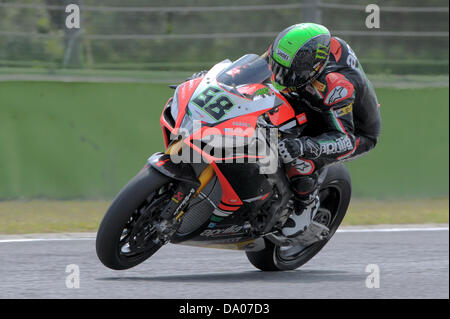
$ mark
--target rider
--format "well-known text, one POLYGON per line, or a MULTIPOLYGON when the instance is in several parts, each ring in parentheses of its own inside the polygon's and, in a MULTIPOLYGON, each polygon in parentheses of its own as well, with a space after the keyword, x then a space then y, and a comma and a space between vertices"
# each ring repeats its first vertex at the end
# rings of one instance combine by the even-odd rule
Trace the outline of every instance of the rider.
POLYGON ((288 237, 297 237, 307 230, 319 208, 318 188, 321 174, 329 164, 356 158, 374 148, 381 131, 381 121, 378 101, 372 85, 366 76, 355 54, 347 43, 338 37, 331 37, 329 30, 324 26, 312 23, 302 23, 288 27, 277 36, 266 54, 272 73, 271 81, 274 87, 284 95, 295 109, 302 105, 308 106, 308 125, 299 138, 286 138, 279 143, 279 153, 287 169, 287 173, 298 200, 297 208, 284 225, 281 232, 288 237))
MULTIPOLYGON (((308 125, 299 138, 286 138, 279 143, 278 149, 285 166, 292 187, 296 194, 296 209, 283 226, 282 234, 288 237, 300 237, 308 229, 320 205, 318 190, 327 166, 334 163, 354 159, 368 152, 376 146, 381 130, 381 121, 378 101, 374 90, 355 54, 348 44, 340 38, 331 37, 329 30, 322 25, 311 23, 302 23, 288 27, 277 36, 267 52, 262 56, 268 60, 272 73, 270 81, 274 88, 283 94, 296 111, 302 106, 307 106, 308 125)), ((191 76, 188 80, 204 75, 208 71, 202 71, 191 76)))

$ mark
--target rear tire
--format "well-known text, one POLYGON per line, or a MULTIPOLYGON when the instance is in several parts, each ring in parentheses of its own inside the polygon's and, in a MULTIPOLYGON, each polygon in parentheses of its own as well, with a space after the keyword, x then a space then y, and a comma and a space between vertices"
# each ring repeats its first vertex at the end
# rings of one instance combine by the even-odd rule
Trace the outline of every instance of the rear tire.
POLYGON ((101 223, 97 233, 96 244, 96 249, 97 255, 100 260, 106 267, 117 270, 127 269, 135 266, 143 262, 157 251, 162 245, 154 245, 144 252, 135 256, 126 256, 121 253, 119 241, 120 242, 124 229, 135 211, 144 204, 149 196, 150 196, 171 180, 168 177, 163 175, 151 167, 147 167, 140 171, 120 192, 115 198, 106 213, 101 223))
POLYGON ((272 271, 293 270, 303 265, 311 259, 322 249, 335 233, 343 219, 345 215, 350 202, 351 194, 351 179, 347 168, 342 164, 336 164, 329 167, 327 175, 319 190, 319 195, 321 202, 320 209, 324 214, 331 213, 330 233, 327 239, 313 244, 297 252, 295 251, 301 248, 291 248, 292 252, 290 255, 267 239, 265 239, 265 248, 260 251, 252 252, 250 251, 246 252, 247 257, 252 264, 257 268, 263 271, 272 271))

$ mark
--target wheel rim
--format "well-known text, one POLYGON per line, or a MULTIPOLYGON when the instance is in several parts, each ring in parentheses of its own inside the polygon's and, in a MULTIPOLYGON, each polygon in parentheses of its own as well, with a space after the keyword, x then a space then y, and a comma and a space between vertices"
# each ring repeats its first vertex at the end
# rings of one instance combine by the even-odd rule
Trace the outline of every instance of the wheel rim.
POLYGON ((330 235, 328 239, 314 243, 308 246, 294 246, 276 247, 274 251, 274 258, 278 263, 291 264, 310 252, 320 245, 324 245, 334 232, 336 227, 335 223, 340 203, 340 190, 337 186, 331 185, 319 191, 320 204, 321 203, 318 211, 314 218, 314 221, 321 223, 330 228, 330 235))
POLYGON ((164 187, 152 193, 132 214, 122 230, 118 244, 118 253, 120 258, 125 259, 139 258, 141 256, 151 251, 157 246, 159 246, 155 224, 159 222, 159 215, 162 209, 170 199, 170 195, 169 188, 162 190, 167 187, 164 187))
POLYGON ((319 208, 319 209, 315 216, 313 220, 319 223, 328 227, 332 224, 331 223, 333 216, 330 210, 329 210, 325 208, 319 208))

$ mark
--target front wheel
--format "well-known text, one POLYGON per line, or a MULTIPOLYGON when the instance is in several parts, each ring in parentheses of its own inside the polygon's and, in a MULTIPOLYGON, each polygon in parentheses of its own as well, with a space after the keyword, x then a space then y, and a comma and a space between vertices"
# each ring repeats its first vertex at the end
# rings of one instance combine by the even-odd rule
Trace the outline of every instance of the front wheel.
POLYGON ((252 264, 257 268, 264 271, 270 271, 293 270, 303 265, 315 256, 325 245, 337 230, 345 215, 350 202, 351 194, 351 181, 349 173, 346 167, 342 164, 336 164, 328 168, 327 175, 319 190, 320 206, 314 220, 327 226, 330 230, 328 238, 306 247, 302 246, 295 246, 283 247, 277 246, 267 239, 265 239, 265 248, 260 251, 252 252, 250 251, 246 252, 247 257, 252 264))
POLYGON ((161 246, 157 238, 155 228, 153 224, 158 217, 161 210, 170 198, 170 179, 150 167, 146 167, 137 174, 120 192, 115 198, 105 215, 101 223, 97 233, 96 244, 96 252, 100 260, 106 267, 117 270, 127 269, 135 266, 144 261, 155 253, 161 246))

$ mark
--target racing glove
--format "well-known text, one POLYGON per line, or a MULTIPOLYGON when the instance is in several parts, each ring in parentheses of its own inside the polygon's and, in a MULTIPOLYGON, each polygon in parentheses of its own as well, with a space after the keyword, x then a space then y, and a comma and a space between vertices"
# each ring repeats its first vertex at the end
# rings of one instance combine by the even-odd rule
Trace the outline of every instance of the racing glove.
POLYGON ((298 157, 303 155, 303 145, 300 139, 292 138, 287 138, 278 143, 278 148, 279 154, 283 162, 287 164, 293 161, 298 157))
POLYGON ((320 144, 315 141, 309 137, 302 137, 300 138, 287 138, 281 141, 278 145, 278 150, 281 158, 284 163, 289 163, 293 161, 299 157, 302 157, 310 159, 314 159, 318 158, 321 154, 322 150, 320 144))

